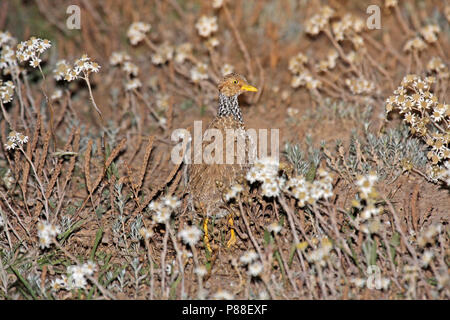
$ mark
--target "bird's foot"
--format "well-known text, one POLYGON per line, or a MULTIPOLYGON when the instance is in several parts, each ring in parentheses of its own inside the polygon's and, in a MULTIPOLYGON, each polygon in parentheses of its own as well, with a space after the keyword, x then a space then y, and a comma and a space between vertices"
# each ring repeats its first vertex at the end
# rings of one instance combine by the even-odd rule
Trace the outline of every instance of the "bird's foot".
POLYGON ((227 243, 227 247, 229 248, 235 245, 237 241, 236 234, 235 235, 234 224, 233 217, 232 213, 229 217, 228 222, 230 226, 230 238, 227 243))
POLYGON ((206 217, 203 223, 204 239, 205 246, 207 250, 211 253, 212 253, 212 250, 210 244, 209 238, 208 225, 209 219, 210 218, 206 217))

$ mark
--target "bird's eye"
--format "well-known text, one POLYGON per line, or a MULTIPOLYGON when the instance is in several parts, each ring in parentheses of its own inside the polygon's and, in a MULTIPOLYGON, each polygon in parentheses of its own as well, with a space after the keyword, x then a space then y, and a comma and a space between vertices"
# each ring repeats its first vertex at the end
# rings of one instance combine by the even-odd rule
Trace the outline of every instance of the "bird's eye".
POLYGON ((238 84, 238 80, 234 80, 233 82, 234 84, 238 84))

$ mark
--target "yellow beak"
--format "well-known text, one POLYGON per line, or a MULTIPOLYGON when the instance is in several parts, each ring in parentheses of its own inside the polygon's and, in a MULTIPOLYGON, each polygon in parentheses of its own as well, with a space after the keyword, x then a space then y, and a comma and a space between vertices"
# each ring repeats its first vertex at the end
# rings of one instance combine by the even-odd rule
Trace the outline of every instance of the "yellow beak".
POLYGON ((249 91, 253 92, 257 92, 258 90, 257 88, 247 84, 245 84, 241 86, 241 90, 249 91))

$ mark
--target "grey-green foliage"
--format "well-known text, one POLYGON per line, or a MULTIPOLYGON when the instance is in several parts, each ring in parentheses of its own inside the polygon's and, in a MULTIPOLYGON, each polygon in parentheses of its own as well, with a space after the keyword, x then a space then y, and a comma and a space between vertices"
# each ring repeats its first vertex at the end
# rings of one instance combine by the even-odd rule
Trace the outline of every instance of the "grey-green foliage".
POLYGON ((147 276, 148 275, 144 274, 141 272, 142 268, 142 264, 140 263, 138 258, 137 257, 133 259, 130 265, 133 271, 132 276, 133 274, 135 290, 135 296, 137 292, 138 292, 141 281, 145 279, 147 276))
POLYGON ((398 164, 398 160, 407 160, 415 167, 422 169, 426 166, 427 161, 425 144, 419 139, 411 136, 409 130, 406 126, 401 126, 400 128, 390 129, 384 134, 379 135, 378 137, 372 133, 368 132, 366 134, 367 140, 366 153, 374 149, 386 165, 394 166, 398 164))
MULTIPOLYGON (((340 157, 338 164, 346 167, 354 174, 365 174, 372 170, 375 171, 380 179, 386 179, 396 177, 403 172, 405 163, 407 163, 418 169, 423 170, 427 164, 426 151, 426 147, 421 140, 411 136, 407 127, 403 126, 389 129, 385 132, 380 134, 375 134, 369 131, 367 126, 365 126, 364 135, 359 137, 355 131, 352 132, 349 147, 344 160, 340 157), (361 153, 358 156, 358 147, 361 153)), ((336 144, 337 149, 341 148, 342 143, 338 140, 336 144)))
POLYGON ((107 282, 110 283, 107 288, 110 290, 115 289, 121 292, 122 292, 126 285, 127 285, 128 281, 126 278, 126 269, 125 267, 121 269, 116 273, 109 271, 107 272, 106 277, 107 282), (117 280, 117 284, 115 280, 117 280))
POLYGON ((61 228, 62 232, 60 233, 65 233, 72 225, 72 218, 68 215, 63 215, 61 218, 61 228))
POLYGON ((135 241, 138 241, 143 238, 142 237, 139 231, 142 227, 143 226, 142 215, 138 215, 135 220, 131 225, 131 230, 130 235, 131 239, 135 241))
POLYGON ((41 285, 42 283, 40 274, 33 272, 29 272, 26 277, 28 282, 31 286, 34 291, 37 292, 43 292, 43 289, 41 285))
POLYGON ((329 98, 325 98, 322 103, 315 108, 311 108, 307 109, 302 118, 305 120, 318 120, 322 121, 327 120, 333 121, 337 119, 349 119, 362 122, 363 123, 368 122, 373 111, 373 107, 369 103, 364 105, 360 104, 346 102, 346 101, 329 98))
MULTIPOLYGON (((322 153, 320 149, 314 148, 312 144, 311 137, 307 136, 306 138, 307 150, 305 153, 298 144, 292 144, 288 142, 285 145, 285 149, 284 153, 289 161, 293 164, 297 174, 307 176, 312 173, 314 174, 321 159, 322 153)), ((311 178, 314 179, 313 175, 311 178)), ((323 145, 323 141, 321 144, 323 145)))

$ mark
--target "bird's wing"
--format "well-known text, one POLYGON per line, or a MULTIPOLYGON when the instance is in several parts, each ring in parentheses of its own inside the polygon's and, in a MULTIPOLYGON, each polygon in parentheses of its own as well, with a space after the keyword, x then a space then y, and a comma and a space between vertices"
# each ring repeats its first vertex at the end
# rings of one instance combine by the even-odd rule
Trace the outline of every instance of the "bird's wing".
POLYGON ((218 207, 222 202, 222 195, 224 191, 236 182, 236 178, 243 173, 246 165, 238 162, 245 161, 245 151, 248 150, 246 144, 244 126, 232 117, 217 117, 209 124, 208 129, 216 129, 217 131, 210 131, 204 135, 201 149, 193 150, 192 164, 189 165, 189 191, 195 202, 202 202, 212 209, 218 207), (227 139, 226 134, 227 129, 236 129, 237 139, 231 137, 227 139), (202 163, 194 164, 195 155, 197 155, 198 159, 202 159, 202 163), (239 152, 244 151, 244 159, 239 159, 239 152), (244 145, 238 143, 238 139, 243 139, 244 145), (227 164, 227 151, 228 153, 228 160, 229 164, 227 164), (221 137, 217 136, 220 131, 221 137))

